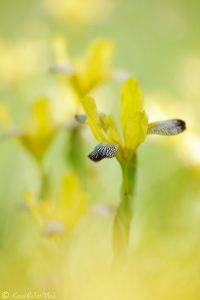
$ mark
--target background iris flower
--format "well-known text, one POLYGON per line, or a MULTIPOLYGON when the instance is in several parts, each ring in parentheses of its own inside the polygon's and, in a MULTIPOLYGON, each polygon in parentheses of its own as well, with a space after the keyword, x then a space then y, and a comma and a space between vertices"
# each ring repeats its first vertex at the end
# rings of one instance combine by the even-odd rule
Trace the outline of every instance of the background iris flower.
POLYGON ((63 236, 69 235, 73 228, 78 222, 81 217, 86 213, 87 199, 87 195, 83 189, 76 175, 72 172, 69 172, 62 177, 60 182, 60 186, 54 201, 48 197, 49 198, 43 199, 38 199, 34 193, 30 191, 25 192, 25 200, 26 206, 37 222, 40 228, 40 231, 43 235, 48 237, 63 236))
POLYGON ((114 53, 114 44, 111 39, 97 39, 91 42, 86 51, 80 58, 70 58, 67 54, 64 38, 60 37, 55 37, 54 44, 55 54, 57 58, 61 63, 51 67, 50 71, 63 74, 67 80, 67 81, 75 93, 79 100, 98 85, 103 83, 112 76, 112 65, 114 53))
POLYGON ((36 160, 41 161, 50 144, 52 140, 55 136, 61 126, 61 125, 56 122, 50 101, 45 98, 41 98, 34 101, 31 107, 31 112, 30 119, 19 127, 13 126, 11 119, 5 105, 1 107, 1 119, 3 124, 2 133, 2 137, 12 137, 16 138, 25 149, 29 151, 36 160))

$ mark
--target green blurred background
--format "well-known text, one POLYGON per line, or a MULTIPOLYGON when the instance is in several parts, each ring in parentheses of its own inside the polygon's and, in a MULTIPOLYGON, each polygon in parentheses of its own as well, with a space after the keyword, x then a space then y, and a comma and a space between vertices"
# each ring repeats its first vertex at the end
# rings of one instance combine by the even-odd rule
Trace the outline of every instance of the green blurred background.
MULTIPOLYGON (((110 37, 116 44, 116 52, 115 65, 129 71, 139 78, 145 97, 145 104, 150 120, 161 118, 180 118, 186 121, 188 130, 183 135, 165 140, 152 136, 139 148, 139 165, 137 194, 135 201, 135 214, 133 224, 131 250, 123 270, 115 272, 115 276, 107 270, 112 257, 111 244, 112 216, 98 216, 89 213, 79 223, 71 236, 62 242, 42 237, 31 216, 20 208, 24 190, 29 189, 37 190, 39 183, 37 167, 32 159, 20 145, 10 139, 0 144, 0 294, 4 291, 22 293, 21 297, 29 291, 43 292, 49 291, 58 299, 155 299, 181 299, 200 300, 200 234, 200 139, 199 135, 200 93, 200 41, 199 37, 200 23, 199 13, 200 5, 199 1, 135 1, 131 0, 85 1, 63 1, 63 3, 75 3, 55 12, 55 2, 38 0, 0 0, 0 101, 8 106, 13 120, 17 124, 28 118, 28 110, 35 97, 46 95, 55 102, 66 95, 58 77, 48 73, 48 68, 55 63, 52 42, 56 34, 62 34, 66 39, 69 51, 72 56, 80 56, 89 42, 95 37, 110 37)), ((121 180, 120 171, 116 160, 106 160, 94 166, 87 158, 87 153, 94 147, 95 142, 88 130, 84 130, 85 148, 80 155, 85 158, 90 174, 86 180, 87 191, 89 195, 89 205, 100 204, 118 206, 121 180)), ((62 172, 71 168, 65 161, 68 132, 61 132, 52 144, 45 159, 45 169, 51 173, 54 186, 62 172)), ((111 81, 100 87, 97 96, 97 104, 105 111, 111 111, 115 113, 121 84, 111 81)), ((41 294, 41 299, 45 299, 45 294, 41 294)))

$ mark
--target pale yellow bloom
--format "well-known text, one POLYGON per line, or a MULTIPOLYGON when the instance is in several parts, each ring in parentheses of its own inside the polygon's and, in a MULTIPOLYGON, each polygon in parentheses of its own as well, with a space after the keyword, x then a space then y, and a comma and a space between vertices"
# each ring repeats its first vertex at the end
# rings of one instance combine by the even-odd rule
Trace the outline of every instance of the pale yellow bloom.
POLYGON ((30 120, 22 126, 22 134, 19 138, 19 140, 25 148, 31 152, 36 158, 40 160, 43 156, 49 145, 56 133, 58 129, 58 125, 54 121, 53 113, 48 99, 41 99, 33 103, 32 110, 32 115, 30 120))
POLYGON ((28 121, 24 123, 19 127, 13 127, 10 122, 9 128, 5 125, 9 121, 8 117, 8 113, 5 107, 0 110, 0 118, 4 124, 4 132, 3 137, 15 137, 34 157, 38 160, 42 159, 52 140, 55 136, 61 124, 58 124, 55 120, 50 101, 46 98, 42 98, 37 100, 32 104, 30 117, 28 121))
POLYGON ((62 177, 58 193, 56 198, 53 202, 53 199, 39 199, 30 191, 25 193, 25 202, 26 204, 41 227, 41 233, 46 236, 62 236, 70 233, 71 231, 85 213, 87 204, 87 196, 82 187, 77 177, 73 172, 69 172, 62 177))
POLYGON ((57 36, 54 41, 54 49, 56 60, 58 64, 50 68, 50 71, 63 74, 67 81, 67 82, 74 91, 79 100, 84 96, 85 96, 98 85, 101 84, 112 76, 112 63, 114 52, 114 45, 112 41, 108 39, 97 39, 92 42, 82 57, 73 59, 70 58, 67 53, 67 48, 64 40, 61 36, 57 36))

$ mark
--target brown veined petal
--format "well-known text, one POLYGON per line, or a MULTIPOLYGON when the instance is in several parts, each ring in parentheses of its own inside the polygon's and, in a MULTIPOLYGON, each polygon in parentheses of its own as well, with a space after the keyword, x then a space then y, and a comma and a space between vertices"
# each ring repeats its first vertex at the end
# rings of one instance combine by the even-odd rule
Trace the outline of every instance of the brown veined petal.
POLYGON ((116 144, 109 145, 106 143, 99 143, 94 149, 88 156, 89 158, 95 162, 101 161, 102 159, 107 158, 113 158, 115 156, 118 149, 118 145, 116 144))
POLYGON ((181 133, 186 129, 186 125, 184 121, 179 119, 171 119, 169 120, 159 121, 151 123, 148 126, 148 134, 155 134, 167 136, 173 136, 181 133))

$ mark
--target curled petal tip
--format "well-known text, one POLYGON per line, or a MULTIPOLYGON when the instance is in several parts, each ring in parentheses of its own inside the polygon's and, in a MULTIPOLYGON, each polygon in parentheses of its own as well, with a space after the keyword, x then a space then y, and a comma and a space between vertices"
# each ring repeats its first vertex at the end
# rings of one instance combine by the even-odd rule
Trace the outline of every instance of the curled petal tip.
POLYGON ((186 124, 186 122, 182 120, 178 119, 177 120, 178 124, 179 122, 179 127, 180 127, 182 131, 181 132, 185 131, 187 129, 186 124))
POLYGON ((113 158, 115 155, 118 149, 118 145, 116 144, 109 145, 105 143, 99 143, 94 149, 88 156, 92 161, 96 162, 100 161, 105 158, 113 158))

